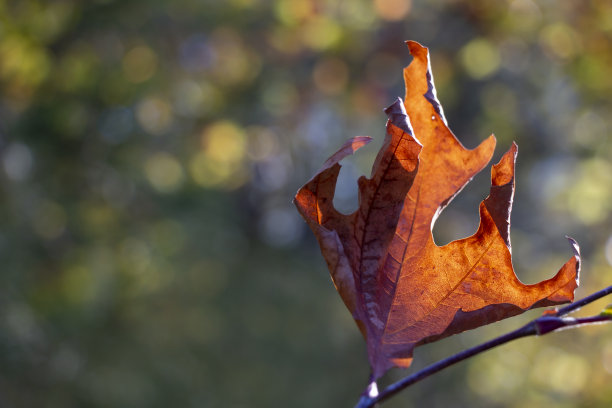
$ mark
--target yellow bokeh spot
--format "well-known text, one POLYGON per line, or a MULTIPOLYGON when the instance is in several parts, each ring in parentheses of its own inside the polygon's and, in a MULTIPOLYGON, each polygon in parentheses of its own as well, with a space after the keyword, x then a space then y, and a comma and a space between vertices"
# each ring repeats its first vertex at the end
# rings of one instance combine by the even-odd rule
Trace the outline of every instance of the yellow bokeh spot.
POLYGON ((136 83, 141 83, 151 78, 156 73, 158 62, 158 57, 152 49, 146 46, 136 46, 128 51, 123 58, 122 62, 122 66, 125 77, 131 82, 136 83))
POLYGON ((155 135, 160 134, 167 130, 171 123, 173 118, 171 106, 166 100, 155 97, 144 99, 137 107, 136 114, 139 124, 148 132, 155 135))
POLYGON ((81 265, 74 265, 64 270, 61 276, 60 285, 64 296, 70 303, 81 304, 86 303, 94 298, 96 287, 95 280, 91 270, 81 265))
POLYGON ((345 1, 337 4, 339 17, 343 22, 343 26, 354 29, 368 29, 372 27, 377 20, 377 15, 372 12, 371 3, 359 1, 345 1))
POLYGON ((243 185, 248 179, 248 175, 242 163, 220 161, 222 162, 216 162, 210 159, 205 152, 198 152, 191 160, 189 164, 191 174, 195 182, 203 187, 210 188, 217 188, 229 190, 235 189, 243 185))
POLYGON ((3 79, 23 81, 23 82, 34 85, 42 81, 47 74, 50 64, 49 57, 44 48, 39 47, 22 37, 14 35, 4 38, 0 43, 0 75, 3 79))
POLYGON ((591 110, 586 110, 573 120, 572 142, 583 148, 592 148, 597 146, 601 146, 606 142, 608 137, 606 127, 607 129, 607 123, 598 112, 591 110))
POLYGON ((212 124, 204 130, 201 137, 202 149, 191 158, 189 166, 191 174, 195 182, 204 187, 215 187, 227 189, 234 189, 244 184, 248 178, 244 161, 247 150, 247 142, 244 130, 232 122, 223 120, 212 124))
POLYGON ((209 112, 219 108, 222 103, 222 94, 212 85, 205 81, 184 80, 176 84, 174 91, 173 105, 172 108, 177 114, 185 116, 199 117, 204 112, 209 112))
POLYGON ((246 47, 239 33, 232 29, 226 28, 220 28, 211 34, 211 43, 216 57, 211 74, 217 84, 234 85, 251 81, 258 76, 261 69, 261 60, 258 54, 246 47))
POLYGON ((182 167, 175 157, 167 153, 157 153, 147 159, 144 166, 146 176, 151 185, 158 191, 162 193, 170 193, 176 191, 180 186, 183 180, 184 176, 182 167))
POLYGON ((288 55, 296 55, 302 50, 303 46, 299 36, 299 31, 295 29, 281 26, 280 26, 273 29, 269 34, 268 41, 272 47, 288 55))
POLYGON ((40 84, 45 80, 48 75, 52 65, 52 61, 45 48, 40 46, 25 38, 17 35, 5 35, 0 37, 0 78, 4 83, 4 93, 10 96, 7 101, 11 105, 17 107, 27 104, 34 90, 40 84))
POLYGON ((308 20, 302 28, 302 40, 305 45, 315 50, 323 50, 328 49, 336 45, 340 41, 342 34, 342 30, 339 25, 330 19, 322 16, 317 16, 308 20))
POLYGON ((219 121, 207 127, 203 132, 201 138, 203 150, 209 159, 218 162, 237 162, 243 159, 246 152, 246 136, 242 128, 230 121, 219 121))
POLYGON ((286 25, 294 25, 312 16, 314 12, 314 8, 311 0, 282 0, 275 3, 275 14, 280 21, 286 25))
POLYGON ((342 60, 338 58, 327 58, 318 62, 315 66, 313 72, 313 80, 317 88, 324 93, 333 95, 338 94, 345 90, 349 76, 349 70, 347 64, 342 60))
POLYGON ((525 379, 523 374, 529 366, 529 359, 523 352, 516 349, 509 348, 503 351, 497 351, 495 355, 488 358, 479 357, 470 363, 467 374, 467 383, 471 390, 478 394, 482 397, 492 402, 500 403, 506 400, 524 385, 525 379))
POLYGON ((532 365, 532 375, 534 380, 547 388, 551 388, 564 395, 574 395, 583 390, 587 383, 590 370, 587 362, 584 357, 567 353, 560 349, 550 347, 540 351, 532 365))
POLYGON ((598 159, 593 159, 582 163, 576 180, 566 192, 557 201, 564 204, 567 210, 585 224, 589 225, 593 225, 603 221, 607 218, 612 210, 612 192, 609 187, 612 183, 612 166, 609 162, 598 159))
POLYGON ((374 5, 376 13, 383 19, 389 21, 397 21, 401 20, 407 16, 411 9, 412 4, 412 0, 374 0, 374 5))
POLYGON ((556 23, 547 26, 542 29, 540 33, 540 44, 547 53, 561 59, 569 59, 580 53, 581 49, 579 41, 579 37, 569 25, 561 23, 556 23))
POLYGON ((474 79, 483 79, 493 74, 499 69, 501 60, 499 52, 497 48, 492 43, 487 40, 482 38, 478 38, 471 41, 461 49, 460 54, 461 62, 467 73, 474 79))

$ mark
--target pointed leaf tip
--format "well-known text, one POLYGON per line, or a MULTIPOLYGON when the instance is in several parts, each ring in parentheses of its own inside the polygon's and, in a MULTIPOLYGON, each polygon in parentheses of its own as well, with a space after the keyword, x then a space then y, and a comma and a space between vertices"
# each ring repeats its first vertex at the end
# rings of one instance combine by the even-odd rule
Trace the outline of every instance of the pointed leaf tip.
POLYGON ((576 286, 578 286, 580 281, 581 261, 581 256, 580 249, 579 245, 575 239, 566 235, 566 240, 567 238, 569 242, 571 247, 574 254, 574 258, 576 263, 575 270, 575 278, 576 286))
POLYGON ((580 253, 580 249, 579 245, 576 240, 571 237, 566 235, 565 237, 569 242, 576 257, 577 256, 579 259, 581 255, 580 253))
POLYGON ((398 97, 395 102, 384 110, 387 115, 390 122, 410 135, 414 137, 414 132, 411 125, 409 117, 408 117, 402 100, 398 97))
POLYGON ((424 52, 428 52, 428 48, 420 44, 419 42, 411 40, 408 40, 404 42, 407 46, 409 50, 412 55, 419 54, 424 52))

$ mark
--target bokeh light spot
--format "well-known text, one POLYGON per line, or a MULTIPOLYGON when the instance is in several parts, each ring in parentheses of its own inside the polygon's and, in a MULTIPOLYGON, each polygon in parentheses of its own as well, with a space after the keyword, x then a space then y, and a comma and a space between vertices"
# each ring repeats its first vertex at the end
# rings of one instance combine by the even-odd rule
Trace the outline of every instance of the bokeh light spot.
POLYGON ((166 100, 156 97, 150 97, 139 103, 136 110, 136 116, 141 127, 151 134, 157 135, 161 134, 168 129, 172 121, 173 117, 171 106, 169 104, 166 100))
POLYGON ((81 265, 73 265, 63 271, 61 278, 61 286, 64 297, 71 303, 80 304, 86 303, 93 299, 96 288, 92 273, 89 269, 81 265))
POLYGON ((13 181, 22 181, 26 180, 30 173, 33 166, 33 156, 29 148, 24 144, 16 142, 9 145, 3 153, 2 160, 5 172, 8 178, 13 181))
POLYGON ((407 16, 411 9, 412 4, 412 0, 374 0, 374 5, 376 13, 383 19, 389 21, 397 21, 401 20, 407 16))
POLYGON ((370 2, 354 1, 345 1, 337 4, 342 21, 349 27, 356 29, 366 29, 371 28, 373 24, 377 21, 377 14, 372 12, 372 7, 370 2))
POLYGON ((174 96, 173 109, 179 114, 185 116, 197 116, 202 113, 205 99, 203 90, 198 84, 197 82, 190 80, 185 80, 176 84, 174 91, 174 96))
POLYGON ((158 57, 152 49, 144 45, 142 46, 136 46, 128 51, 123 58, 122 62, 122 66, 125 77, 131 82, 136 83, 141 83, 151 78, 156 73, 158 62, 158 57))
POLYGON ((483 79, 492 75, 500 68, 500 54, 496 47, 489 41, 483 38, 478 38, 471 41, 460 50, 460 56, 461 62, 467 73, 474 79, 483 79))
POLYGON ((275 2, 275 14, 280 21, 286 25, 294 25, 312 16, 314 12, 314 6, 311 0, 281 0, 275 2))
POLYGON ((203 132, 201 138, 202 146, 207 156, 212 160, 220 162, 224 161, 229 162, 236 162, 242 160, 246 152, 246 136, 242 128, 230 121, 219 121, 207 127, 203 132))
POLYGON ((557 348, 548 347, 539 352, 532 366, 532 374, 535 380, 547 388, 551 388, 564 395, 574 395, 583 390, 588 380, 589 372, 589 367, 584 358, 578 355, 574 355, 557 348))
POLYGON ((204 187, 220 187, 228 189, 233 189, 238 187, 248 180, 244 160, 246 155, 247 147, 246 135, 243 129, 231 121, 222 120, 209 125, 201 134, 202 150, 194 155, 190 161, 190 170, 194 181, 204 187))
POLYGON ((540 33, 540 43, 545 52, 549 55, 562 59, 570 59, 580 52, 581 48, 578 37, 572 27, 563 23, 554 23, 543 28, 540 33))
POLYGON ((222 28, 215 31, 211 36, 210 41, 216 57, 213 65, 210 70, 217 84, 235 85, 249 82, 258 76, 261 69, 261 60, 259 56, 246 47, 239 33, 232 29, 226 28, 222 28))
POLYGON ((524 372, 529 368, 529 362, 525 355, 515 350, 506 350, 498 353, 495 357, 490 359, 480 358, 474 360, 469 366, 467 378, 467 382, 470 389, 482 397, 492 402, 501 402, 505 401, 523 385, 525 381, 524 372))
POLYGON ((305 45, 315 50, 321 51, 333 47, 340 41, 342 34, 342 30, 338 24, 329 18, 321 16, 317 16, 308 20, 302 29, 302 40, 305 45))
POLYGON ((16 35, 7 35, 1 32, 0 43, 0 79, 4 80, 4 92, 10 95, 13 99, 6 100, 17 108, 28 103, 33 91, 48 75, 52 66, 52 60, 45 48, 38 45, 22 36, 16 35))
POLYGON ((607 138, 607 125, 603 118, 597 113, 591 110, 588 110, 579 115, 573 122, 572 141, 578 146, 585 148, 594 148, 603 144, 607 138))
POLYGON ((180 186, 184 178, 182 166, 175 157, 167 153, 157 153, 147 159, 144 167, 147 178, 151 185, 158 191, 162 193, 170 193, 176 191, 180 186))
POLYGON ((612 166, 609 162, 599 159, 591 159, 581 163, 574 182, 564 192, 558 199, 560 204, 566 206, 566 210, 582 222, 588 225, 594 225, 606 219, 612 210, 612 192, 609 187, 612 183, 612 166))

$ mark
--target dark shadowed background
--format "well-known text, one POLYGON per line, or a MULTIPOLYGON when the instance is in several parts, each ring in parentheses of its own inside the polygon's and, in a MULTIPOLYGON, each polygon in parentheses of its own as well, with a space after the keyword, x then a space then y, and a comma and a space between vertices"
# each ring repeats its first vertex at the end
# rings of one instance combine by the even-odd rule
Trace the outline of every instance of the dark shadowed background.
MULTIPOLYGON (((367 382, 368 370, 364 341, 334 289, 316 243, 290 202, 295 192, 347 137, 370 134, 377 140, 344 165, 335 205, 345 213, 356 208, 356 178, 368 170, 384 135, 384 108, 403 95, 402 67, 411 61, 403 40, 412 39, 430 47, 435 80, 450 126, 465 145, 472 148, 494 131, 498 140, 495 161, 515 140, 520 147, 512 232, 514 263, 520 278, 529 284, 552 276, 572 253, 563 235, 572 235, 582 245, 584 264, 579 297, 612 283, 612 4, 608 1, 297 0, 157 1, 0 0, 0 407, 351 407, 367 382)), ((519 341, 475 358, 427 380, 388 403, 385 407, 449 406, 458 407, 609 407, 612 403, 612 327, 600 326, 519 341)), ((477 205, 488 194, 488 168, 445 210, 434 229, 439 245, 474 233, 478 222, 477 205)), ((417 349, 414 369, 511 329, 541 312, 535 312, 417 349)), ((606 303, 602 300, 583 312, 596 314, 606 303)), ((406 373, 392 370, 383 383, 406 373)))

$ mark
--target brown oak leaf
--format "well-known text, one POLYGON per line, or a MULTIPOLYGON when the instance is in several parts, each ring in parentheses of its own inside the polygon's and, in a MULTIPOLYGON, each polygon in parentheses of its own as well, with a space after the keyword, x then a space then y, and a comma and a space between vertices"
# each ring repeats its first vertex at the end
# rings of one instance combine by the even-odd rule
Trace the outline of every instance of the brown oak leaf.
POLYGON ((297 192, 294 203, 316 236, 336 287, 367 341, 369 359, 374 378, 378 378, 393 366, 409 367, 416 346, 519 314, 531 308, 571 302, 578 283, 580 260, 578 245, 569 237, 574 254, 552 279, 526 286, 517 279, 512 266, 510 238, 510 214, 514 191, 514 169, 517 147, 514 143, 497 164, 492 166, 490 195, 480 204, 480 226, 475 234, 440 247, 433 241, 432 228, 438 215, 453 198, 491 159, 496 144, 493 134, 473 150, 464 148, 449 129, 441 106, 437 99, 427 48, 409 40, 407 45, 414 58, 404 72, 406 91, 404 103, 399 99, 386 110, 388 117, 386 138, 373 166, 371 178, 359 178, 359 208, 350 215, 340 214, 332 204, 341 160, 369 142, 369 137, 357 137, 347 141, 341 149, 329 158, 313 178, 297 192))

